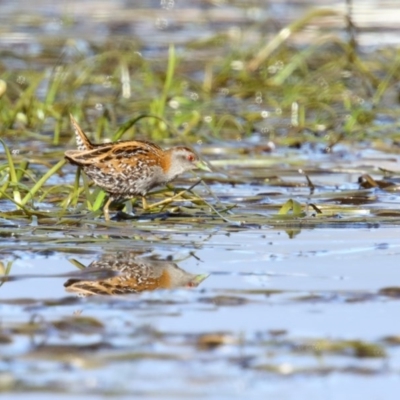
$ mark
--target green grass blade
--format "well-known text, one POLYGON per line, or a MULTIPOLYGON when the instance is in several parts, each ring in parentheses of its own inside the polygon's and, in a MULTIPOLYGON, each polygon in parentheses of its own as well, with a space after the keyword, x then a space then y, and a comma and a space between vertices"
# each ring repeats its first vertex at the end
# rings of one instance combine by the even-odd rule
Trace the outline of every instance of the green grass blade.
POLYGON ((66 164, 66 160, 62 159, 45 174, 44 174, 32 188, 29 193, 25 196, 21 202, 21 205, 26 205, 26 204, 29 200, 34 198, 34 196, 41 188, 47 180, 59 170, 66 164))
POLYGON ((140 120, 146 118, 153 118, 158 120, 164 123, 169 126, 170 130, 171 129, 170 125, 161 117, 156 115, 148 114, 142 114, 137 117, 132 118, 130 119, 122 125, 121 126, 113 136, 112 140, 115 141, 119 140, 126 131, 127 131, 140 120))
MULTIPOLYGON (((5 267, 1 261, 0 264, 0 274, 3 276, 7 276, 10 274, 13 262, 11 261, 9 261, 6 265, 5 267)), ((0 283, 0 288, 6 281, 6 280, 2 280, 0 283)))
POLYGON ((9 168, 9 172, 10 182, 14 184, 13 195, 14 200, 17 204, 21 204, 21 195, 18 189, 17 190, 18 184, 18 179, 13 159, 12 158, 11 153, 8 147, 5 142, 1 139, 0 138, 0 142, 3 146, 4 150, 6 154, 6 158, 8 163, 9 168))
POLYGON ((162 96, 158 104, 158 116, 162 117, 164 115, 165 107, 172 83, 175 70, 176 60, 175 48, 174 45, 170 45, 169 50, 167 73, 164 85, 163 92, 162 96))

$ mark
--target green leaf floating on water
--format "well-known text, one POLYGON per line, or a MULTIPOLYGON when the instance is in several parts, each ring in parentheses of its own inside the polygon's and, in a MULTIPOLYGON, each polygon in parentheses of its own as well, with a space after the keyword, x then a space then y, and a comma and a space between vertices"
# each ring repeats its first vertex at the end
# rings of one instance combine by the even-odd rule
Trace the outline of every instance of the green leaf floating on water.
POLYGON ((298 217, 302 217, 306 215, 302 208, 302 205, 298 202, 292 199, 290 199, 285 203, 283 204, 278 213, 279 216, 283 216, 283 215, 287 216, 298 217))

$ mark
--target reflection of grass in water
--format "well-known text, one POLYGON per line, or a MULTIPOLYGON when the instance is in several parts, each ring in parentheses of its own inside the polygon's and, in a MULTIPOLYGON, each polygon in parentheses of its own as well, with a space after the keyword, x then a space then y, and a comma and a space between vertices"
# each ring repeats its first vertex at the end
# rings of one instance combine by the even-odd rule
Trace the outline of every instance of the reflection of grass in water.
MULTIPOLYGON (((5 266, 3 262, 0 262, 0 275, 3 276, 7 276, 10 274, 13 262, 9 261, 5 266)), ((0 279, 0 288, 5 282, 6 281, 1 281, 0 279)))
MULTIPOLYGON (((63 149, 74 146, 68 116, 71 111, 80 121, 84 129, 91 131, 94 141, 101 142, 107 135, 113 139, 141 137, 157 141, 166 140, 170 144, 220 140, 224 143, 240 140, 256 131, 264 138, 282 146, 291 145, 300 146, 307 142, 323 142, 329 152, 338 142, 368 139, 381 144, 383 130, 389 131, 393 125, 382 126, 375 123, 378 114, 396 118, 396 111, 387 106, 388 90, 399 78, 400 57, 384 49, 368 54, 356 53, 353 41, 346 42, 333 35, 322 36, 305 48, 293 48, 290 41, 313 21, 327 18, 338 13, 330 10, 314 10, 284 28, 269 41, 251 45, 225 36, 221 42, 220 34, 208 40, 187 43, 187 50, 205 52, 210 56, 194 64, 171 46, 167 60, 149 61, 140 56, 138 44, 127 45, 122 41, 111 49, 106 45, 97 48, 94 57, 79 53, 72 41, 67 44, 65 52, 51 71, 47 68, 46 45, 42 54, 29 61, 33 67, 19 70, 6 70, 0 83, 0 117, 2 128, 6 158, 0 169, 0 198, 10 200, 27 215, 39 214, 34 207, 41 202, 51 203, 55 209, 46 215, 60 218, 70 207, 98 212, 106 195, 83 178, 83 186, 78 171, 74 181, 65 183, 62 178, 64 172, 63 149), (234 50, 227 50, 225 43, 230 40, 235 43, 234 50), (40 141, 42 146, 31 149, 32 140, 40 141)), ((289 199, 289 203, 276 205, 275 210, 280 221, 288 217, 299 218, 304 212, 297 200, 289 199)), ((198 196, 189 195, 185 197, 199 210, 208 213, 209 209, 198 196)), ((272 165, 266 157, 255 159, 250 153, 240 159, 241 165, 258 162, 272 165)), ((231 164, 231 159, 217 160, 219 167, 224 168, 231 164)), ((327 205, 333 215, 344 207, 327 205)), ((385 136, 396 138, 396 130, 385 136)), ((320 203, 315 209, 326 211, 320 203)), ((253 224, 252 216, 245 216, 253 224)))

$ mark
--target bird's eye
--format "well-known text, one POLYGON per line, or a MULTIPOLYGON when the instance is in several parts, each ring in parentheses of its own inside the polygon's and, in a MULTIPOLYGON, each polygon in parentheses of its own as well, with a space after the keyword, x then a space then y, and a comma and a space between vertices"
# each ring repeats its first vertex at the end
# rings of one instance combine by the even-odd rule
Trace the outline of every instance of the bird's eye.
POLYGON ((187 157, 187 159, 189 162, 193 162, 195 158, 193 154, 189 154, 187 157))

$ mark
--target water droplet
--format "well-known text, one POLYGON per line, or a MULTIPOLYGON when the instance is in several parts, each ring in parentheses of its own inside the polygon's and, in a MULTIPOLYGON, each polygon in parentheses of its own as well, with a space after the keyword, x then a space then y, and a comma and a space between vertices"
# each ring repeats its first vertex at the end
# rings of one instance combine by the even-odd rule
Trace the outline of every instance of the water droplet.
POLYGON ((317 81, 319 85, 325 88, 327 88, 329 86, 325 79, 321 78, 320 77, 317 81))
POLYGON ((38 109, 37 112, 37 117, 41 120, 43 121, 45 117, 45 114, 43 110, 42 109, 38 109))
POLYGON ((180 103, 176 100, 172 100, 174 99, 170 100, 168 104, 169 104, 169 106, 173 109, 178 109, 180 105, 180 103))
POLYGON ((247 17, 254 20, 255 21, 261 21, 263 17, 263 15, 262 8, 258 7, 251 7, 246 10, 247 17))
POLYGON ((0 97, 5 93, 7 89, 7 85, 6 81, 0 79, 0 97))
POLYGON ((28 119, 25 113, 21 112, 19 112, 17 113, 15 118, 17 122, 24 124, 24 125, 27 124, 28 120, 28 119))
POLYGON ((236 71, 243 70, 244 66, 244 65, 243 61, 239 60, 235 60, 231 62, 231 68, 234 70, 238 70, 236 71))
POLYGON ((264 118, 264 119, 269 117, 269 112, 265 110, 261 111, 261 117, 264 118))
POLYGON ((25 83, 26 82, 26 78, 24 76, 20 75, 19 75, 16 80, 17 83, 21 85, 25 83))
POLYGON ((175 5, 175 1, 173 0, 161 0, 160 4, 163 9, 167 10, 171 10, 175 5))
POLYGON ((157 18, 155 24, 156 28, 157 28, 161 30, 166 29, 168 27, 168 23, 167 19, 163 18, 157 18))
POLYGON ((107 76, 103 82, 103 86, 106 88, 110 88, 112 85, 112 81, 111 83, 112 77, 113 76, 107 76))
POLYGON ((206 123, 211 123, 212 121, 212 116, 206 116, 205 115, 204 120, 206 123))
POLYGON ((56 31, 61 29, 63 24, 63 22, 61 19, 57 18, 53 18, 48 21, 49 22, 45 25, 45 29, 48 31, 56 31))
POLYGON ((292 126, 296 127, 299 126, 299 106, 297 102, 292 102, 291 109, 291 122, 292 126))
POLYGON ((191 92, 190 95, 190 99, 194 101, 196 101, 200 98, 199 97, 198 93, 195 92, 191 92))

